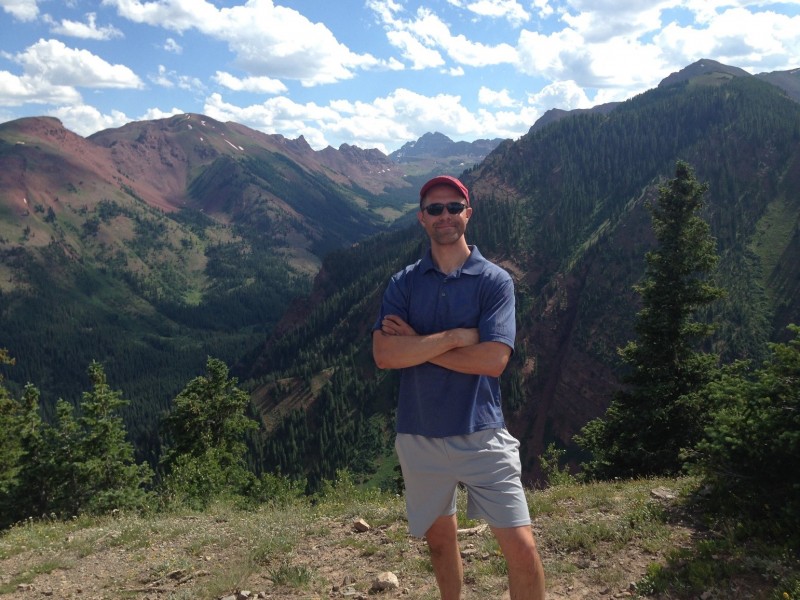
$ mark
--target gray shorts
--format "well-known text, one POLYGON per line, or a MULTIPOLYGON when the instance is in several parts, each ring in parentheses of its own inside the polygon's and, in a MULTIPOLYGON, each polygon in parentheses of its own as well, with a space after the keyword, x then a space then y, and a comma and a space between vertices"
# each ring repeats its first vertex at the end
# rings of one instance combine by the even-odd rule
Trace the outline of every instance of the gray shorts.
POLYGON ((398 433, 395 444, 404 479, 409 528, 412 535, 422 537, 438 517, 455 514, 457 485, 461 482, 466 487, 468 496, 467 517, 473 519, 483 518, 491 527, 503 528, 529 525, 531 521, 526 497, 520 480, 521 466, 518 449, 520 443, 505 429, 488 429, 466 435, 437 438, 398 433))

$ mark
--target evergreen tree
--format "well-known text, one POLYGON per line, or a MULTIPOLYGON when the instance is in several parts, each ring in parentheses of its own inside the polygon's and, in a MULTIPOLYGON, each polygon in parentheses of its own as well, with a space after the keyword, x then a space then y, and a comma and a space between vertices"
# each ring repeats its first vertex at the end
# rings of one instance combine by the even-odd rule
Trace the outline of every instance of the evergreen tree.
POLYGON ((21 468, 17 487, 12 496, 14 510, 17 519, 33 516, 38 516, 48 511, 50 505, 53 474, 44 465, 48 452, 45 441, 48 429, 41 416, 39 399, 40 395, 39 390, 31 384, 27 384, 24 390, 20 407, 17 433, 22 452, 20 463, 21 468))
POLYGON ((800 464, 800 326, 789 326, 795 337, 786 344, 770 344, 771 355, 758 370, 752 371, 748 363, 740 362, 724 369, 722 376, 709 384, 703 392, 709 403, 717 407, 694 456, 694 462, 719 510, 733 517, 757 522, 759 533, 778 535, 795 547, 800 543, 800 470, 791 466, 800 464))
POLYGON ((79 446, 81 455, 77 465, 77 474, 79 478, 78 509, 93 512, 105 512, 115 508, 140 508, 146 504, 147 495, 143 488, 152 480, 152 472, 147 464, 136 464, 133 447, 126 439, 126 431, 118 410, 128 403, 123 399, 121 392, 112 390, 108 384, 102 365, 93 361, 88 370, 93 387, 91 392, 83 392, 81 404, 82 414, 78 420, 83 433, 79 446))
POLYGON ((55 405, 55 420, 53 425, 44 425, 38 441, 38 451, 30 455, 24 471, 26 479, 23 489, 29 491, 34 499, 31 508, 31 516, 53 513, 65 516, 75 515, 79 508, 80 488, 81 484, 77 469, 82 457, 82 433, 74 414, 74 406, 60 398, 55 405))
MULTIPOLYGON (((3 379, 0 374, 0 514, 5 515, 7 510, 6 504, 12 490, 16 487, 20 470, 20 459, 23 453, 18 432, 19 412, 18 404, 2 384, 3 379)), ((0 348, 0 364, 13 365, 14 361, 8 354, 7 350, 0 348)), ((0 517, 0 524, 5 520, 0 517)))
POLYGON ((174 400, 172 410, 165 419, 165 429, 171 443, 161 463, 167 474, 165 484, 169 495, 191 505, 202 505, 220 493, 241 493, 255 478, 247 469, 245 458, 246 449, 245 434, 259 425, 245 414, 250 402, 248 394, 237 387, 238 379, 229 377, 228 368, 222 360, 209 357, 206 364, 206 374, 190 381, 174 400))
POLYGON ((675 178, 660 188, 657 202, 649 207, 658 247, 646 255, 646 270, 642 281, 634 287, 643 300, 635 328, 639 340, 630 342, 618 352, 631 371, 623 379, 627 387, 615 395, 605 415, 588 423, 576 438, 580 445, 591 452, 592 458, 584 466, 588 475, 597 477, 634 476, 677 473, 682 467, 681 450, 694 446, 701 437, 708 410, 696 393, 712 376, 717 359, 696 349, 711 331, 711 326, 696 320, 697 311, 721 296, 724 292, 707 280, 718 259, 708 224, 698 215, 707 186, 698 183, 690 166, 682 161, 677 161, 675 178))

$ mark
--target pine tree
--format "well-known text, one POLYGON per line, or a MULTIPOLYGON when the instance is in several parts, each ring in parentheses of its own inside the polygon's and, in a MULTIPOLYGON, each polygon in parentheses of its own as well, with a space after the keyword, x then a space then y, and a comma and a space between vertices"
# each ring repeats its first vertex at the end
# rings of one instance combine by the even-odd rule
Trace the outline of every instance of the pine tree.
POLYGON ((83 392, 81 404, 82 415, 78 420, 83 433, 80 445, 81 459, 77 464, 77 471, 80 478, 79 494, 81 510, 93 512, 105 512, 115 508, 140 508, 146 504, 147 496, 144 487, 152 478, 152 472, 147 464, 136 464, 133 447, 126 439, 126 431, 118 410, 127 404, 120 391, 113 391, 108 384, 102 365, 93 361, 88 370, 93 387, 91 392, 83 392))
POLYGON ((201 506, 220 493, 241 493, 255 478, 247 469, 245 458, 246 451, 245 434, 259 425, 245 414, 250 402, 249 395, 237 387, 237 378, 229 378, 228 368, 223 361, 209 356, 206 365, 206 374, 190 381, 174 400, 171 412, 165 419, 165 427, 170 443, 161 464, 167 474, 165 484, 169 495, 191 505, 201 506))
POLYGON ((677 473, 682 467, 681 450, 694 446, 701 437, 708 410, 698 399, 697 391, 712 378, 717 357, 698 351, 699 344, 711 331, 711 325, 695 320, 697 311, 721 296, 724 292, 707 280, 717 263, 715 243, 707 223, 698 215, 707 186, 698 183, 690 166, 682 161, 677 161, 675 178, 660 188, 657 202, 649 207, 658 247, 646 255, 646 270, 642 281, 634 289, 641 295, 642 303, 635 327, 638 339, 630 342, 618 352, 631 371, 623 379, 627 387, 615 395, 605 415, 588 423, 576 438, 579 444, 593 454, 591 460, 584 466, 588 475, 597 477, 634 476, 677 473))
MULTIPOLYGON (((19 418, 19 408, 18 404, 2 384, 3 377, 0 375, 0 527, 7 521, 10 508, 10 496, 18 484, 18 478, 21 468, 20 460, 23 454, 20 437, 18 432, 19 418)), ((0 364, 13 365, 14 361, 5 349, 0 348, 0 364)))
POLYGON ((31 384, 27 384, 24 390, 20 407, 17 433, 22 450, 21 469, 17 488, 13 496, 14 508, 18 519, 30 516, 39 516, 50 509, 52 494, 53 475, 44 464, 49 453, 46 441, 48 427, 42 419, 39 400, 40 396, 39 390, 31 384))

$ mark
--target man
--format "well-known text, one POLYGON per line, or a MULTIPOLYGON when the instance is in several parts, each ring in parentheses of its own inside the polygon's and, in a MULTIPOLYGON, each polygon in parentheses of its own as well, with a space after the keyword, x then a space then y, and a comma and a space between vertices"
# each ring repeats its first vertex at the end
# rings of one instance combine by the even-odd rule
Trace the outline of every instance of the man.
POLYGON ((516 333, 513 283, 508 273, 482 257, 477 247, 468 245, 463 235, 473 212, 466 187, 456 178, 439 175, 421 187, 418 220, 430 239, 430 248, 425 257, 394 275, 385 292, 379 317, 373 328, 373 356, 379 369, 401 369, 396 446, 404 478, 409 525, 412 535, 426 537, 442 600, 459 600, 464 572, 457 539, 456 492, 459 482, 467 488, 469 517, 487 520, 507 561, 511 600, 539 600, 544 598, 544 574, 530 526, 530 516, 520 478, 519 443, 505 429, 498 381, 510 358, 516 333))

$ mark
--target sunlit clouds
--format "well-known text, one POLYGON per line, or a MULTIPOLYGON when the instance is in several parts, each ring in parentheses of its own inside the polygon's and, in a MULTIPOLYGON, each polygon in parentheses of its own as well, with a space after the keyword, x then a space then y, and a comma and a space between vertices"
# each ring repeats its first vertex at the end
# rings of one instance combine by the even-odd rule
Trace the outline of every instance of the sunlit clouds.
POLYGON ((389 152, 434 130, 455 139, 517 138, 551 107, 567 110, 623 100, 656 86, 664 77, 700 59, 712 59, 755 73, 800 67, 800 7, 799 3, 767 4, 759 0, 530 0, 449 0, 434 4, 408 0, 345 0, 335 3, 294 3, 269 0, 103 0, 95 4, 26 0, 0 0, 0 119, 44 114, 57 117, 81 136, 133 120, 163 118, 187 110, 292 138, 302 136, 316 150, 345 143, 389 152))

